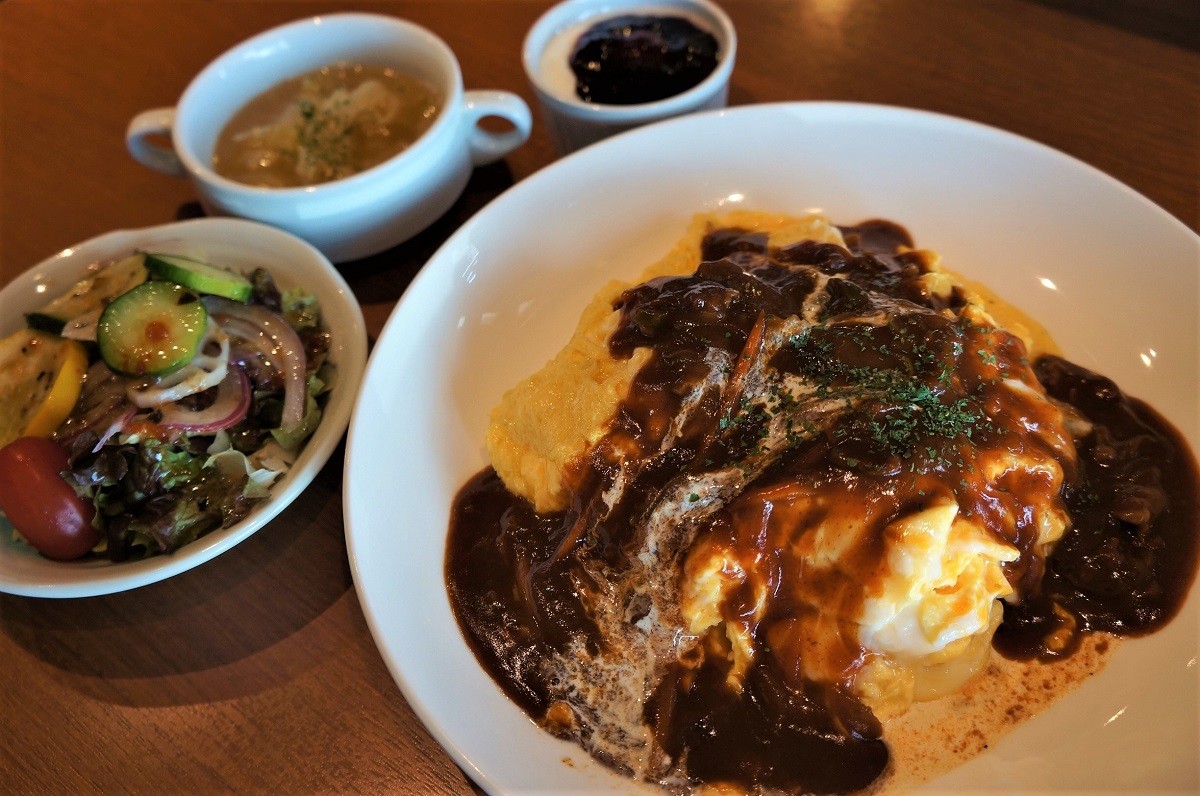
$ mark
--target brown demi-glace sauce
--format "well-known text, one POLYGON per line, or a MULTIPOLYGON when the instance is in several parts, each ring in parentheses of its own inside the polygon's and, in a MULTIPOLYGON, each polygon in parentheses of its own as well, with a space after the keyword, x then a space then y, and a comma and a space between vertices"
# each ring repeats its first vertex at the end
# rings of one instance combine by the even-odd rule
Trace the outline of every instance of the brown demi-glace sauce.
MULTIPOLYGON (((745 457, 755 441, 755 428, 714 436, 725 408, 714 403, 686 428, 671 455, 652 457, 611 513, 596 522, 598 496, 610 477, 608 444, 655 450, 665 419, 675 416, 703 345, 723 348, 735 355, 751 342, 762 313, 795 314, 811 280, 788 263, 801 263, 848 277, 831 297, 826 316, 852 310, 866 298, 855 284, 935 310, 961 303, 962 297, 939 298, 920 287, 918 261, 907 232, 891 222, 874 221, 843 229, 849 248, 808 242, 768 252, 765 236, 734 229, 713 231, 705 240, 696 276, 660 278, 627 291, 617 303, 623 320, 609 341, 613 356, 626 356, 638 345, 654 349, 605 438, 585 463, 573 506, 563 513, 537 515, 526 501, 509 493, 490 467, 465 484, 454 502, 445 575, 457 619, 479 661, 512 699, 546 726, 555 686, 542 662, 581 635, 596 647, 606 642, 578 599, 583 576, 574 556, 587 554, 619 567, 638 513, 671 476, 701 460, 708 466, 745 457)), ((1055 357, 1034 365, 1050 396, 1071 406, 1094 425, 1091 434, 1078 441, 1079 465, 1068 473, 1062 494, 1074 521, 1042 572, 1042 562, 1024 554, 1007 575, 1028 598, 1007 611, 994 645, 1008 657, 1047 659, 1070 654, 1084 632, 1100 630, 1124 635, 1149 632, 1168 620, 1181 606, 1197 566, 1197 466, 1179 434, 1144 404, 1121 394, 1111 382, 1055 357)), ((676 666, 655 686, 643 715, 663 751, 677 758, 686 751, 688 781, 735 783, 749 791, 851 792, 869 786, 887 769, 889 757, 878 720, 854 696, 837 687, 803 680, 780 670, 788 655, 780 651, 754 659, 740 695, 724 687, 728 659, 714 654, 700 666, 676 666)), ((979 445, 1005 432, 987 423, 947 430, 894 425, 914 438, 874 439, 864 432, 873 411, 884 418, 898 409, 884 402, 849 418, 848 433, 807 440, 772 468, 773 477, 819 479, 883 502, 889 480, 920 477, 921 473, 971 466, 958 457, 965 435, 979 445)), ((956 380, 981 385, 946 422, 972 417, 969 400, 989 401, 987 367, 1027 367, 1021 345, 1003 341, 996 349, 1003 361, 980 364, 968 355, 982 330, 947 320, 933 312, 884 327, 870 340, 827 336, 777 354, 771 366, 837 384, 849 367, 896 367, 919 374, 958 354, 956 380), (831 372, 818 354, 833 351, 840 363, 831 372)), ((1034 534, 1019 527, 1013 542, 1026 553, 1034 534)), ((987 515, 986 501, 980 500, 970 510, 987 515)))
POLYGON ((1080 471, 1063 489, 1073 526, 1055 548, 1039 585, 1017 605, 1005 605, 1005 617, 992 643, 1006 657, 1051 660, 1074 652, 1083 632, 1102 631, 1124 636, 1144 635, 1161 627, 1180 610, 1195 575, 1200 535, 1196 462, 1179 433, 1147 404, 1123 394, 1111 380, 1057 357, 1041 357, 1034 368, 1049 396, 1070 405, 1094 425, 1092 433, 1076 442, 1080 471))

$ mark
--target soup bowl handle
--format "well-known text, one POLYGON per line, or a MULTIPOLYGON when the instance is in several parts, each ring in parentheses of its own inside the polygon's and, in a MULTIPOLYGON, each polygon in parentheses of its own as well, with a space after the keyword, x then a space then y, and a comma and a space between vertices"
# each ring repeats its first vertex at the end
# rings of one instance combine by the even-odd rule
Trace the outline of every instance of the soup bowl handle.
POLYGON ((497 161, 524 143, 529 137, 532 123, 530 108, 520 97, 509 92, 492 90, 469 90, 463 94, 464 124, 469 125, 468 138, 472 163, 476 166, 484 165, 497 161), (499 117, 513 124, 513 129, 500 132, 485 131, 478 123, 485 117, 499 117))
POLYGON ((174 149, 156 142, 155 137, 170 137, 173 129, 176 112, 173 106, 148 110, 137 114, 131 121, 126 132, 126 142, 127 148, 133 158, 145 166, 171 176, 183 177, 187 175, 187 171, 174 149))

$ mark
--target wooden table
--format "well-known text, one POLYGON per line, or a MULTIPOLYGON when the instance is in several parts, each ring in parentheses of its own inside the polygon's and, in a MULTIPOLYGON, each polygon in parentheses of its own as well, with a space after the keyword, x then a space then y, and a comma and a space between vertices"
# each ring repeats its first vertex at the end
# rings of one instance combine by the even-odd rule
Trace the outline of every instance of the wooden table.
MULTIPOLYGON (((98 598, 54 601, 0 595, 0 791, 4 793, 100 791, 371 792, 468 793, 470 782, 425 731, 386 671, 362 617, 347 562, 342 523, 340 450, 295 505, 242 545, 193 571, 135 591, 98 598)), ((996 125, 1060 149, 1122 180, 1196 230, 1200 221, 1200 56, 1168 21, 1158 39, 1026 0, 947 1, 909 0, 725 0, 741 38, 730 103, 813 99, 855 100, 925 108, 996 125)), ((411 19, 440 33, 460 57, 467 87, 509 89, 534 102, 518 59, 522 36, 548 3, 499 0, 394 3, 9 0, 0 5, 0 284, 62 248, 109 230, 159 224, 198 213, 191 185, 141 168, 126 155, 122 134, 137 111, 173 104, 193 74, 222 51, 258 31, 303 16, 345 9, 377 11, 411 19)), ((500 164, 477 171, 461 201, 426 233, 394 250, 344 269, 375 335, 415 272, 452 230, 490 199, 554 159, 544 132, 537 127, 530 142, 500 164)))

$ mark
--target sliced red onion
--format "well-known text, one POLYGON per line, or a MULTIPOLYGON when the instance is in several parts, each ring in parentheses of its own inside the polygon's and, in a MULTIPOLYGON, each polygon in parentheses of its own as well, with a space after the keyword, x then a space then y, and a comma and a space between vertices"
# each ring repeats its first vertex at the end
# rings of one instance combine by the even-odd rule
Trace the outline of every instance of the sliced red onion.
POLYGON ((134 417, 137 411, 136 407, 129 405, 122 412, 115 416, 109 424, 101 434, 98 441, 91 451, 94 453, 99 452, 106 443, 116 434, 123 430, 128 422, 134 417))
POLYGON ((269 365, 280 374, 284 383, 283 409, 281 427, 284 432, 294 431, 302 423, 306 406, 306 354, 299 336, 283 317, 260 306, 241 304, 217 297, 206 296, 203 300, 210 313, 228 334, 241 339, 263 355, 269 365))
POLYGON ((204 434, 213 433, 233 426, 245 417, 251 406, 252 392, 249 381, 241 369, 235 365, 229 367, 225 379, 218 385, 216 397, 212 404, 202 410, 190 410, 174 403, 160 407, 161 417, 160 424, 166 427, 191 433, 204 434))

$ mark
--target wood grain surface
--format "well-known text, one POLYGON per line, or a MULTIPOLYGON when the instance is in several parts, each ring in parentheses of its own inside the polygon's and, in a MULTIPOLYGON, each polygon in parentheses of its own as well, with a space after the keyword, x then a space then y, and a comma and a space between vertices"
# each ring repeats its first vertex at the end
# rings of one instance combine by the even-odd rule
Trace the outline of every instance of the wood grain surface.
MULTIPOLYGON (((60 601, 0 596, 0 793, 128 792, 471 793, 471 782, 421 726, 386 670, 362 617, 347 562, 341 511, 341 450, 299 500, 248 541, 205 565, 160 584, 113 596, 60 601)), ((740 42, 730 104, 793 100, 851 100, 917 107, 993 124, 1064 151, 1126 183, 1194 229, 1200 229, 1200 54, 1183 46, 1026 0, 724 0, 740 42)), ((0 4, 0 285, 64 247, 110 230, 160 224, 199 213, 191 185, 137 166, 125 152, 124 129, 137 111, 174 104, 192 76, 223 50, 272 25, 338 9, 375 11, 406 18, 432 28, 456 50, 468 88, 503 88, 534 101, 518 57, 524 33, 549 3, 496 0, 425 2, 259 2, 108 0, 9 0, 0 4)), ((453 230, 486 202, 554 159, 545 133, 536 125, 531 140, 501 163, 476 171, 461 201, 432 228, 394 250, 343 267, 375 336, 417 269, 453 230)))

